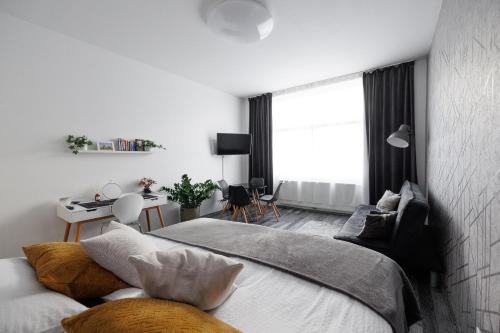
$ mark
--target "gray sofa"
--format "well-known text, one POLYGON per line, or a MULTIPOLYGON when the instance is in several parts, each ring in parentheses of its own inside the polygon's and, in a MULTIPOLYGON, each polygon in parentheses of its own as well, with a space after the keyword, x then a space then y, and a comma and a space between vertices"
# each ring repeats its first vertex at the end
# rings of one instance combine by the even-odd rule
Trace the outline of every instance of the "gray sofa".
POLYGON ((421 266, 421 252, 422 240, 424 229, 424 223, 429 210, 428 202, 417 184, 405 181, 400 191, 401 198, 398 206, 396 222, 391 237, 387 239, 362 239, 357 236, 363 228, 365 217, 371 210, 375 210, 375 206, 365 205, 359 206, 355 212, 344 225, 339 233, 333 238, 354 243, 374 250, 384 254, 395 260, 403 266, 408 267, 421 266))

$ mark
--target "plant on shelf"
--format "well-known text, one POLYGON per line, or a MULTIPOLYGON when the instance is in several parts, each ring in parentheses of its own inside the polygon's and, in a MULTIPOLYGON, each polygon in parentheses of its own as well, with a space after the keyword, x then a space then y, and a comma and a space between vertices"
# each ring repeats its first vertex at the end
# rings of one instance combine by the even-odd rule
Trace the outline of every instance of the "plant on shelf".
POLYGON ((92 145, 93 144, 91 140, 90 140, 85 136, 78 136, 76 137, 72 135, 68 135, 66 142, 69 144, 68 147, 75 155, 79 153, 82 149, 86 150, 88 145, 92 145))
POLYGON ((206 180, 205 182, 192 184, 191 181, 187 174, 182 175, 181 183, 175 183, 173 188, 162 186, 160 190, 168 193, 168 199, 178 203, 181 205, 181 221, 191 220, 200 216, 200 207, 203 201, 210 198, 219 187, 211 180, 206 180))
POLYGON ((152 148, 156 148, 165 150, 167 148, 165 148, 160 144, 155 143, 154 141, 148 140, 144 140, 144 146, 145 150, 150 150, 152 148))
POLYGON ((143 187, 143 192, 146 193, 150 193, 152 192, 150 187, 154 184, 158 183, 157 182, 151 178, 144 177, 139 181, 138 185, 143 187))

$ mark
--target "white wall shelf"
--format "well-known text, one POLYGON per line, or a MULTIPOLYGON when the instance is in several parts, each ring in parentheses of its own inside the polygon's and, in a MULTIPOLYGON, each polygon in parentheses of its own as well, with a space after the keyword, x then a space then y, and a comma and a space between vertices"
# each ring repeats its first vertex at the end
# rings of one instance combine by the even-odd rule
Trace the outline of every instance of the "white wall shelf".
POLYGON ((78 152, 80 153, 78 154, 151 154, 155 152, 153 151, 107 151, 89 150, 83 150, 78 152))

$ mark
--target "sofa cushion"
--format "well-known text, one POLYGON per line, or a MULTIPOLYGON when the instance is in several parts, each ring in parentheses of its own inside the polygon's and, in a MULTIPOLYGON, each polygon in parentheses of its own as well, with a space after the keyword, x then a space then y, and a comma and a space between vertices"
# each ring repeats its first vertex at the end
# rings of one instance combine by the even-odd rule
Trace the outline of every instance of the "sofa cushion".
POLYGON ((377 209, 383 211, 392 211, 396 209, 400 200, 400 195, 389 190, 386 190, 381 198, 378 202, 376 206, 377 209))
POLYGON ((366 215, 370 213, 370 211, 375 210, 375 206, 367 205, 360 205, 345 224, 342 228, 339 233, 334 236, 335 239, 347 241, 356 244, 369 248, 373 249, 386 255, 391 256, 391 244, 390 240, 384 239, 364 239, 357 237, 363 228, 366 215))
POLYGON ((409 257, 418 249, 419 243, 423 228, 424 223, 428 213, 429 207, 425 197, 417 184, 405 181, 400 192, 401 197, 398 209, 398 213, 392 235, 392 247, 394 252, 400 257, 409 257))
POLYGON ((375 213, 370 213, 366 215, 363 228, 361 232, 358 235, 359 238, 370 239, 387 239, 391 237, 392 232, 397 214, 396 212, 388 213, 381 213, 377 212, 375 213))

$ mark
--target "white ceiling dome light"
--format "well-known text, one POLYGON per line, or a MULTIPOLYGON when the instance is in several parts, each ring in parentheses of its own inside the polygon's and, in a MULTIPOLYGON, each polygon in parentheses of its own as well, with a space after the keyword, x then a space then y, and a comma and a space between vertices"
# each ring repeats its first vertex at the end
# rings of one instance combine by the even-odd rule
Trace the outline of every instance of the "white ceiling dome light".
POLYGON ((207 12, 207 24, 212 30, 238 42, 249 43, 259 41, 264 39, 272 32, 274 24, 273 18, 268 9, 258 2, 251 0, 224 0, 207 12))

